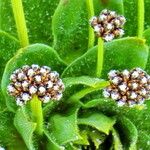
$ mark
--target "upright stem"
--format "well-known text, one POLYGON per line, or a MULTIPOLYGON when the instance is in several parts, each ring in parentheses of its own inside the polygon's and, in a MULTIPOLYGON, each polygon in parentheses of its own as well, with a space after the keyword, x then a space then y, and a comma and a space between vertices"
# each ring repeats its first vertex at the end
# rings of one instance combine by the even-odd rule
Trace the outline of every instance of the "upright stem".
POLYGON ((99 78, 101 75, 102 70, 103 66, 103 62, 104 48, 104 42, 102 38, 100 36, 98 39, 98 47, 97 60, 97 65, 96 76, 99 78))
POLYGON ((138 28, 137 35, 140 39, 142 37, 144 29, 144 0, 138 0, 138 28))
MULTIPOLYGON (((88 19, 89 19, 94 16, 94 11, 93 0, 86 0, 87 6, 88 15, 88 19)), ((89 31, 88 44, 88 48, 90 48, 94 46, 95 36, 94 32, 90 25, 89 26, 89 31)))
POLYGON ((42 135, 43 133, 43 114, 42 107, 42 103, 38 98, 37 96, 34 96, 32 100, 30 102, 31 109, 32 113, 33 119, 37 124, 37 126, 36 131, 38 135, 42 135))
POLYGON ((24 13, 23 9, 22 0, 11 0, 13 11, 16 24, 18 35, 20 41, 21 47, 24 47, 28 45, 29 43, 28 37, 26 24, 25 19, 24 13))

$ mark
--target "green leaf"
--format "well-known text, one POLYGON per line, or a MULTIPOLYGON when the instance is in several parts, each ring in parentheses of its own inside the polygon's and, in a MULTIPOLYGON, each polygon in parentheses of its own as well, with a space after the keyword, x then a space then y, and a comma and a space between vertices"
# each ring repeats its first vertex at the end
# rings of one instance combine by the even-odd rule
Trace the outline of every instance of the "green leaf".
POLYGON ((19 138, 18 134, 15 128, 12 123, 13 123, 13 119, 14 115, 10 112, 6 111, 8 110, 4 110, 2 111, 1 109, 0 116, 0 145, 7 146, 12 145, 17 142, 15 141, 19 139, 19 138))
POLYGON ((51 136, 47 130, 45 129, 44 128, 44 133, 48 140, 47 146, 47 150, 61 150, 62 147, 57 144, 54 140, 52 140, 51 136))
POLYGON ((103 143, 106 138, 106 135, 105 134, 100 132, 95 129, 91 128, 87 126, 85 126, 87 127, 84 126, 80 127, 80 134, 82 137, 83 138, 79 140, 74 142, 74 145, 83 146, 89 146, 92 144, 89 142, 93 142, 94 146, 95 146, 96 150, 100 148, 98 147, 103 143))
POLYGON ((124 0, 124 15, 127 21, 125 24, 125 36, 136 36, 137 34, 137 26, 138 22, 137 13, 138 13, 137 10, 138 12, 137 7, 137 0, 129 0, 131 1, 127 0, 124 0), (133 13, 130 13, 131 12, 133 13))
MULTIPOLYGON (((23 0, 23 4, 25 15, 28 31, 30 44, 31 43, 43 43, 52 45, 53 39, 51 25, 52 27, 52 17, 57 6, 59 2, 59 0, 50 0, 46 1, 42 0, 43 1, 29 0, 23 0)), ((0 18, 2 18, 1 22, 1 26, 0 28, 5 31, 10 33, 16 37, 17 37, 17 34, 16 27, 14 19, 11 5, 11 1, 0 0, 1 6, 0 4, 1 9, 0 18)))
POLYGON ((150 136, 148 135, 146 135, 148 134, 142 131, 141 131, 139 132, 138 133, 139 137, 138 135, 137 149, 139 149, 148 150, 150 146, 150 136))
MULTIPOLYGON (((144 69, 146 65, 148 56, 148 48, 145 44, 145 41, 141 39, 137 38, 129 37, 128 38, 124 38, 112 41, 113 42, 107 42, 104 47, 105 52, 104 57, 104 65, 102 73, 102 77, 105 78, 107 77, 107 74, 110 70, 115 69, 119 69, 121 70, 126 69, 130 69, 136 67, 140 67, 144 69)), ((96 76, 96 67, 97 61, 96 63, 97 57, 97 46, 91 49, 86 53, 82 56, 77 59, 68 66, 63 73, 62 77, 82 76, 80 75, 96 76)))
POLYGON ((138 132, 136 127, 135 126, 128 118, 124 117, 119 117, 118 115, 117 125, 117 129, 120 135, 120 137, 123 143, 125 149, 126 148, 130 150, 136 150, 136 145, 138 137, 138 132))
POLYGON ((68 111, 64 113, 64 112, 60 114, 56 113, 58 114, 53 114, 50 119, 49 121, 49 125, 48 127, 49 133, 51 136, 52 140, 57 141, 55 142, 59 144, 60 145, 61 145, 77 140, 81 138, 78 131, 77 120, 77 115, 78 109, 71 109, 71 111, 68 111))
MULTIPOLYGON (((137 0, 125 0, 123 1, 124 3, 124 14, 126 18, 127 21, 125 25, 125 35, 128 36, 135 36, 137 35, 138 19, 137 15, 138 13, 138 4, 137 0), (131 12, 133 13, 130 13, 131 12)), ((150 27, 150 20, 149 16, 150 6, 150 1, 148 0, 144 0, 145 8, 145 20, 144 24, 146 30, 147 29, 150 27)))
POLYGON ((36 150, 36 146, 34 145, 33 138, 33 132, 34 132, 36 127, 36 123, 29 121, 28 115, 27 117, 25 110, 23 109, 25 108, 20 108, 16 113, 14 120, 14 124, 16 128, 22 137, 25 143, 29 150, 36 150))
POLYGON ((105 9, 113 10, 120 14, 123 14, 124 10, 123 4, 123 0, 113 0, 109 1, 105 0, 95 0, 93 1, 94 3, 94 7, 96 16, 97 15, 99 15, 100 11, 103 11, 101 10, 105 9))
POLYGON ((52 48, 42 44, 34 44, 19 50, 17 54, 7 63, 4 73, 2 81, 2 88, 4 96, 5 96, 7 105, 10 110, 15 112, 16 110, 16 106, 14 98, 7 94, 7 87, 9 83, 9 78, 13 71, 23 66, 24 65, 29 65, 33 64, 44 65, 48 66, 52 68, 52 70, 56 71, 59 73, 60 73, 64 70, 65 66, 61 59, 60 59, 58 55, 52 48))
POLYGON ((54 47, 58 52, 65 62, 69 63, 80 56, 85 52, 87 51, 88 45, 88 21, 87 16, 86 5, 85 0, 61 0, 57 8, 53 17, 52 26, 53 27, 52 29, 54 37, 54 47))
POLYGON ((120 138, 118 133, 113 127, 112 131, 113 141, 113 149, 116 150, 123 150, 123 146, 120 140, 120 138))
MULTIPOLYGON (((150 49, 150 28, 146 30, 145 29, 143 36, 145 37, 146 41, 146 42, 148 45, 150 49)), ((150 73, 150 53, 149 55, 147 64, 146 69, 147 72, 150 73)))
POLYGON ((145 0, 144 2, 145 6, 145 20, 144 25, 145 23, 145 29, 146 29, 150 28, 150 20, 149 16, 150 6, 150 1, 149 0, 145 0))
POLYGON ((98 90, 109 85, 109 82, 107 81, 102 80, 102 79, 90 77, 88 76, 83 76, 79 77, 72 77, 64 78, 63 81, 65 85, 65 90, 63 94, 64 95, 63 97, 65 101, 69 98, 69 103, 70 101, 71 100, 75 100, 75 101, 80 99, 89 93, 93 92, 94 91, 98 90))
POLYGON ((19 44, 18 40, 14 38, 14 37, 9 34, 5 32, 0 30, 0 80, 1 80, 5 66, 7 62, 10 58, 14 56, 14 55, 18 49, 19 48, 19 44))
POLYGON ((90 126, 100 131, 101 132, 106 133, 104 134, 109 134, 109 132, 114 124, 115 124, 115 119, 113 118, 108 117, 104 115, 101 113, 92 112, 90 113, 86 113, 86 115, 84 115, 78 118, 78 124, 81 125, 85 125, 90 126))
MULTIPOLYGON (((80 127, 80 135, 82 138, 78 140, 74 141, 74 144, 81 145, 89 145, 88 136, 87 130, 82 130, 80 127)), ((86 127, 86 129, 87 129, 87 128, 86 127)))
POLYGON ((94 78, 87 76, 82 76, 78 77, 72 77, 64 78, 63 81, 65 85, 65 88, 70 87, 74 85, 81 85, 79 84, 91 87, 95 87, 98 83, 99 84, 105 80, 103 80, 98 78, 94 78))
POLYGON ((81 99, 86 96, 86 95, 91 93, 102 89, 106 87, 110 84, 108 81, 104 81, 102 80, 101 82, 97 84, 93 87, 90 87, 84 88, 78 92, 76 91, 78 90, 74 90, 74 93, 76 93, 69 97, 69 99, 70 101, 75 102, 79 101, 81 99))

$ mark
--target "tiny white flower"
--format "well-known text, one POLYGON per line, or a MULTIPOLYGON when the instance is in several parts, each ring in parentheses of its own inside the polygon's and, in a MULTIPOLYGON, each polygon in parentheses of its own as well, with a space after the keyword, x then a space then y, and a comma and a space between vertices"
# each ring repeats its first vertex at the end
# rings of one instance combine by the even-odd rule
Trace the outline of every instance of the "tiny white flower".
POLYGON ((127 85, 125 84, 121 84, 120 86, 119 84, 119 89, 124 92, 126 91, 127 87, 127 85))
POLYGON ((53 82, 52 81, 48 81, 47 86, 47 88, 52 88, 53 86, 53 82))
POLYGON ((31 86, 29 89, 30 94, 35 94, 37 92, 37 88, 35 86, 31 86))
POLYGON ((103 38, 107 41, 111 41, 114 37, 114 35, 113 34, 109 34, 107 35, 103 38))
POLYGON ((107 26, 108 31, 109 30, 113 29, 113 27, 111 23, 108 23, 107 26))
POLYGON ((42 98, 42 99, 44 103, 48 103, 50 101, 51 97, 47 95, 42 98))
POLYGON ((94 25, 94 31, 96 32, 100 32, 100 28, 97 24, 95 27, 94 25))
POLYGON ((111 94, 111 98, 115 100, 119 99, 119 94, 115 92, 112 92, 111 94))
POLYGON ((28 76, 33 76, 34 74, 34 70, 33 69, 29 69, 27 73, 28 76))
POLYGON ((131 78, 137 78, 139 75, 138 71, 134 71, 131 76, 133 77, 131 78))
POLYGON ((39 92, 42 94, 46 92, 46 91, 45 87, 41 87, 43 86, 39 87, 39 92))
POLYGON ((21 96, 22 100, 27 101, 31 99, 30 95, 26 93, 23 93, 21 96))
POLYGON ((41 82, 42 79, 40 75, 37 75, 34 77, 36 82, 41 82))
POLYGON ((103 91, 103 95, 105 98, 109 98, 110 96, 110 94, 106 89, 103 91))
POLYGON ((117 85, 119 83, 120 79, 119 77, 115 77, 112 79, 112 83, 117 85))
POLYGON ((15 91, 16 90, 12 85, 8 85, 7 89, 9 93, 10 92, 11 93, 15 91))
POLYGON ((134 92, 132 92, 130 96, 131 99, 136 99, 137 98, 137 94, 134 92))
POLYGON ((146 82, 147 84, 147 78, 146 77, 142 77, 141 79, 141 83, 145 84, 146 82))
POLYGON ((120 107, 124 106, 125 104, 126 103, 120 100, 118 102, 117 100, 117 105, 120 107))
POLYGON ((29 83, 27 81, 23 81, 22 83, 22 87, 25 88, 29 86, 29 83))

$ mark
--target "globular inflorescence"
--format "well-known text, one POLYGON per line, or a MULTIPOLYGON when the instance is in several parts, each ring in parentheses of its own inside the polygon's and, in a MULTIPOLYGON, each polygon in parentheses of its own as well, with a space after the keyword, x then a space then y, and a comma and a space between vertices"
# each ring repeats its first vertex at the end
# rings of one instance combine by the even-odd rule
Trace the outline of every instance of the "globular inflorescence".
POLYGON ((146 72, 139 68, 135 68, 135 69, 130 70, 132 71, 125 70, 121 72, 114 70, 110 71, 108 75, 110 81, 110 85, 104 89, 103 94, 105 98, 110 98, 114 100, 118 103, 119 106, 127 105, 129 106, 133 106, 137 104, 143 104, 144 100, 148 99, 150 96, 150 77, 146 72))
POLYGON ((95 32, 97 36, 102 38, 102 39, 106 41, 110 41, 114 39, 116 37, 121 37, 124 33, 123 27, 126 21, 125 17, 120 15, 117 15, 115 11, 111 11, 106 9, 102 11, 98 17, 96 16, 92 17, 90 21, 90 23, 95 32))
POLYGON ((62 81, 59 77, 59 74, 55 71, 51 71, 51 68, 47 66, 43 66, 41 67, 38 65, 33 64, 33 65, 30 66, 26 65, 21 68, 14 71, 10 77, 10 83, 7 88, 8 92, 10 95, 15 97, 17 105, 21 105, 20 106, 24 104, 28 101, 32 99, 34 95, 38 96, 38 97, 42 102, 46 103, 50 101, 51 100, 60 100, 62 97, 62 93, 64 89, 64 85, 62 81))

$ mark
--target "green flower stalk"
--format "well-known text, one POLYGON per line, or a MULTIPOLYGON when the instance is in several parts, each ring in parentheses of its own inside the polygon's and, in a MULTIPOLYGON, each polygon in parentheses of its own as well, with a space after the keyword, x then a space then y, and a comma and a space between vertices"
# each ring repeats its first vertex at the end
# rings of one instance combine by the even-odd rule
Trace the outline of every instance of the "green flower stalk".
POLYGON ((53 100, 60 100, 62 97, 62 93, 64 89, 64 85, 62 81, 59 77, 59 74, 55 71, 51 71, 50 67, 44 66, 40 67, 40 66, 34 64, 30 66, 26 65, 14 71, 10 77, 10 83, 8 86, 8 93, 16 98, 16 103, 18 106, 22 106, 28 102, 29 100, 30 102, 31 108, 33 116, 35 122, 37 122, 37 132, 42 135, 43 122, 42 105, 42 101, 43 103, 47 103, 53 100))
POLYGON ((137 35, 140 39, 141 38, 143 37, 144 27, 144 0, 138 0, 137 4, 138 6, 138 16, 137 14, 138 18, 138 26, 137 35))
POLYGON ((24 13, 22 2, 22 0, 11 0, 13 11, 15 20, 18 33, 18 36, 20 41, 21 47, 25 47, 25 46, 29 45, 29 41, 28 36, 26 24, 24 13))
POLYGON ((91 18, 90 23, 92 28, 94 29, 95 33, 99 39, 98 40, 98 50, 97 65, 97 69, 96 73, 97 77, 100 77, 101 75, 102 70, 103 66, 104 47, 104 41, 108 42, 113 40, 114 38, 123 36, 124 34, 124 32, 123 27, 126 20, 124 16, 117 15, 115 11, 111 11, 106 9, 102 11, 98 17, 95 16, 91 18))

